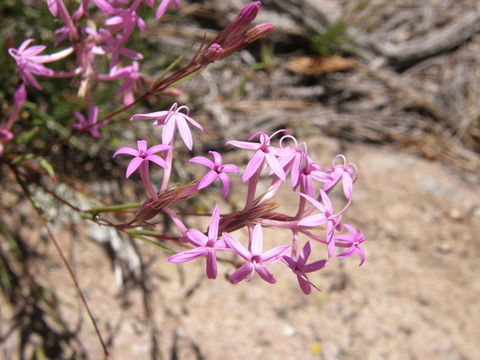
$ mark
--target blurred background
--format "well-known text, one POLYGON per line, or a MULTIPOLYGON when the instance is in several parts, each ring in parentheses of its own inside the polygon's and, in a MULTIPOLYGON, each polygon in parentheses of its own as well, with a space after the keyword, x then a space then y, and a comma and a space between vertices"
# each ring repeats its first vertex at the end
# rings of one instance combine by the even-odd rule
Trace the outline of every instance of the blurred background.
MULTIPOLYGON (((273 269, 279 282, 273 286, 258 279, 233 286, 224 278, 234 270, 227 264, 220 265, 220 276, 215 282, 205 279, 203 261, 177 265, 166 263, 167 253, 84 219, 39 187, 29 189, 44 211, 78 278, 114 359, 414 359, 471 360, 478 358, 480 298, 480 185, 480 14, 477 0, 376 1, 264 0, 257 22, 271 22, 278 28, 270 36, 211 66, 196 77, 178 86, 181 93, 177 98, 152 96, 134 109, 134 113, 164 110, 174 101, 190 106, 192 116, 205 127, 204 135, 195 139, 194 154, 183 153, 184 159, 213 150, 225 152, 224 142, 231 139, 242 140, 250 133, 289 128, 299 140, 307 142, 311 157, 328 166, 335 154, 342 153, 360 169, 351 207, 343 220, 365 231, 367 261, 359 268, 357 257, 335 262, 312 279, 323 290, 307 296, 300 292, 295 278, 284 269, 273 269)), ((73 285, 54 248, 13 176, 1 167, 0 180, 0 359, 100 359, 103 353, 73 285)), ((156 139, 148 124, 131 124, 122 120, 103 128, 101 140, 81 134, 45 156, 44 168, 53 167, 60 181, 49 184, 56 194, 82 208, 92 207, 93 199, 102 199, 107 204, 130 203, 145 199, 140 181, 123 179, 126 161, 110 159, 116 149, 140 138, 156 139)), ((132 39, 132 47, 144 54, 141 71, 155 76, 193 43, 213 38, 248 1, 180 1, 181 8, 157 21, 145 10, 148 30, 132 39)), ((75 121, 71 112, 84 109, 75 94, 79 85, 70 79, 43 79, 44 93, 31 89, 16 130, 22 134, 14 145, 17 150, 44 149, 56 137, 67 134, 75 121)), ((43 2, 3 0, 0 4, 0 38, 4 50, 0 54, 0 107, 7 118, 18 79, 12 76, 16 66, 6 50, 31 37, 54 52, 52 30, 57 28, 43 2)), ((119 106, 122 98, 112 98, 114 84, 101 86, 94 99, 105 114, 119 106)), ((200 175, 177 160, 175 170, 180 183, 200 175)), ((187 204, 202 212, 218 199, 216 195, 187 204)), ((224 159, 246 163, 248 154, 229 149, 224 159)), ((266 229, 265 237, 281 242, 282 233, 266 229)), ((232 208, 241 203, 243 194, 235 192, 229 201, 232 208)), ((277 201, 287 207, 290 197, 282 193, 277 201)), ((192 219, 192 225, 207 226, 192 219)))

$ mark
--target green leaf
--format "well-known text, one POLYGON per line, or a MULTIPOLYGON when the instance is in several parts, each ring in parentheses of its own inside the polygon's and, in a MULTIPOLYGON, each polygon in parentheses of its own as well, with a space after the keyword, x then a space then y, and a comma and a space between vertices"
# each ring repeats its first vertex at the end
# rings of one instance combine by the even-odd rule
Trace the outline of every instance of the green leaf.
POLYGON ((47 172, 50 177, 54 177, 55 174, 53 166, 44 158, 43 157, 39 157, 38 159, 40 167, 41 167, 47 172))
POLYGON ((131 204, 126 204, 114 205, 99 207, 88 209, 83 212, 87 213, 95 213, 108 212, 119 211, 123 210, 136 209, 142 205, 141 203, 135 203, 131 204))
POLYGON ((40 129, 37 127, 33 127, 33 128, 27 131, 22 132, 17 136, 15 138, 15 142, 20 144, 23 143, 29 143, 39 131, 40 129))
POLYGON ((176 252, 156 242, 142 236, 134 236, 134 238, 141 240, 148 244, 152 245, 162 250, 167 253, 171 253, 172 254, 176 252))

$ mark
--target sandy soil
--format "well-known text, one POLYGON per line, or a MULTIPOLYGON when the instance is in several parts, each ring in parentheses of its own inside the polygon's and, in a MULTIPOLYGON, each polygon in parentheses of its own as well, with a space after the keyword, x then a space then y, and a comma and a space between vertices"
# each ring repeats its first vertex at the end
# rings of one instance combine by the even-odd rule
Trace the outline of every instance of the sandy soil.
MULTIPOLYGON (((283 268, 274 268, 278 281, 277 285, 269 285, 259 280, 232 286, 222 276, 232 271, 231 266, 221 265, 219 279, 212 281, 204 279, 203 260, 181 265, 167 264, 165 255, 149 245, 139 244, 148 267, 152 312, 150 320, 157 325, 158 358, 183 359, 435 359, 449 360, 475 359, 480 332, 476 325, 480 319, 480 282, 476 275, 480 271, 478 234, 480 230, 480 210, 479 187, 462 180, 462 174, 440 164, 364 145, 348 145, 345 154, 360 168, 360 178, 356 185, 353 206, 346 216, 349 222, 363 229, 368 237, 365 246, 368 261, 358 268, 358 259, 337 260, 313 279, 324 291, 306 296, 299 291, 295 279, 283 268)), ((146 324, 141 290, 137 287, 123 289, 117 286, 108 258, 98 245, 84 239, 69 241, 65 231, 59 230, 56 234, 71 255, 81 282, 104 335, 107 339, 114 359, 151 359, 151 327, 146 324)), ((52 246, 43 244, 41 248, 49 254, 35 266, 41 283, 56 290, 60 298, 60 308, 70 324, 81 324, 79 336, 91 358, 101 358, 101 349, 80 305, 70 280, 60 264, 52 246)), ((309 149, 316 157, 325 161, 340 148, 335 140, 319 139, 309 149)), ((0 348, 5 359, 14 358, 19 339, 12 335, 0 348)), ((289 235, 278 232, 266 231, 266 240, 289 235)))

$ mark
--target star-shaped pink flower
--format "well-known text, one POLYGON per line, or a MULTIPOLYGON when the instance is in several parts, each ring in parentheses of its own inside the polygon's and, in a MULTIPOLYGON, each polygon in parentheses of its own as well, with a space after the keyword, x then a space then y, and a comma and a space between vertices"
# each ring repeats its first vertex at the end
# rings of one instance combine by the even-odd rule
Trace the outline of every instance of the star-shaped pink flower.
POLYGON ((291 257, 286 255, 281 258, 286 262, 286 263, 289 268, 296 274, 299 285, 302 291, 307 295, 311 293, 311 286, 319 290, 315 285, 311 283, 306 274, 312 272, 319 270, 326 266, 329 260, 320 260, 306 265, 307 260, 311 253, 311 245, 310 241, 307 241, 302 250, 302 252, 298 259, 296 260, 291 257))
POLYGON ((215 279, 217 275, 216 250, 217 251, 227 250, 227 246, 223 239, 218 239, 218 232, 220 216, 220 209, 219 205, 216 205, 212 214, 210 225, 208 229, 208 236, 196 229, 190 229, 185 233, 185 237, 194 245, 198 247, 197 248, 178 253, 169 257, 168 261, 172 263, 180 263, 192 260, 202 256, 206 256, 206 274, 208 279, 215 279))
POLYGON ((238 173, 238 169, 236 165, 232 164, 223 164, 222 160, 222 156, 217 152, 213 151, 208 152, 214 157, 214 162, 207 158, 199 156, 191 159, 188 161, 195 163, 206 166, 210 169, 204 176, 200 181, 198 185, 198 189, 200 190, 208 186, 214 182, 219 177, 221 181, 223 186, 223 197, 226 198, 229 192, 230 182, 228 175, 226 173, 232 172, 234 173, 238 173))
POLYGON ((137 142, 137 149, 127 147, 123 147, 119 149, 114 153, 113 157, 122 154, 130 155, 134 157, 130 162, 126 171, 126 178, 130 177, 130 175, 138 169, 143 183, 149 194, 155 199, 157 198, 157 194, 152 185, 149 175, 149 168, 148 164, 150 161, 166 169, 167 165, 163 159, 155 153, 171 149, 172 147, 168 145, 155 145, 147 149, 148 144, 146 140, 141 140, 137 142))
POLYGON ((172 145, 176 129, 178 130, 182 139, 189 150, 192 150, 193 144, 192 134, 187 124, 189 123, 197 128, 203 133, 203 127, 189 116, 189 110, 187 106, 182 106, 178 107, 178 103, 174 103, 168 111, 162 111, 143 114, 137 114, 132 116, 129 120, 155 120, 153 124, 158 126, 163 125, 162 138, 162 143, 165 144, 172 145), (182 112, 184 109, 185 113, 182 112))
POLYGON ((271 138, 280 132, 284 132, 288 131, 283 129, 276 132, 269 137, 268 135, 262 132, 258 132, 249 137, 248 140, 251 140, 259 136, 260 141, 259 143, 240 141, 233 140, 226 143, 226 145, 232 145, 239 148, 250 150, 256 150, 256 151, 247 165, 247 166, 242 177, 242 182, 248 181, 256 172, 260 170, 266 161, 273 173, 280 178, 284 182, 286 177, 285 173, 276 156, 285 152, 281 149, 276 148, 270 145, 271 138))
POLYGON ((356 253, 358 253, 360 260, 359 267, 364 263, 365 259, 365 254, 364 250, 360 246, 360 244, 365 241, 364 233, 347 224, 342 224, 352 235, 348 235, 342 234, 335 236, 336 242, 335 240, 336 246, 341 247, 348 248, 344 251, 336 256, 340 258, 345 258, 353 255, 356 253))
POLYGON ((320 190, 320 196, 322 200, 322 203, 307 195, 300 193, 299 195, 305 198, 319 210, 321 214, 317 214, 305 217, 298 222, 298 226, 311 227, 315 227, 323 225, 327 225, 327 249, 329 258, 333 256, 335 245, 334 230, 340 228, 340 219, 341 213, 334 213, 332 204, 327 194, 322 190, 320 190))
POLYGON ((71 47, 53 54, 47 55, 38 55, 45 50, 46 46, 42 45, 29 46, 33 41, 33 39, 27 39, 20 45, 18 49, 10 48, 8 51, 10 55, 14 58, 17 64, 17 71, 25 82, 26 83, 31 85, 40 90, 42 90, 42 88, 34 77, 33 75, 38 75, 52 77, 74 76, 74 73, 58 73, 46 67, 42 64, 56 61, 69 55, 74 51, 71 47))
POLYGON ((265 252, 263 252, 263 234, 261 224, 256 224, 251 234, 250 251, 248 250, 228 233, 222 233, 223 238, 229 247, 236 253, 245 259, 247 262, 240 267, 230 276, 229 280, 233 284, 243 280, 249 281, 252 279, 254 272, 257 272, 260 277, 267 282, 272 284, 276 282, 276 280, 271 272, 265 266, 277 260, 285 254, 291 247, 290 245, 279 246, 265 252))

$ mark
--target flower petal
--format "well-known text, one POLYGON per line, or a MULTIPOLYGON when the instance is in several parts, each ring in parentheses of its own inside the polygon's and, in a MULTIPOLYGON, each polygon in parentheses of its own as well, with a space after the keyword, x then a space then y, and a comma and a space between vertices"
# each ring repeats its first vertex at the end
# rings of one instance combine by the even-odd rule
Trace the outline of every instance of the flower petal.
POLYGON ((213 162, 209 159, 205 157, 199 156, 192 158, 188 161, 194 163, 195 163, 208 167, 208 168, 213 169, 215 166, 214 162, 213 162))
POLYGON ((271 284, 276 283, 276 279, 275 278, 271 272, 269 272, 267 268, 263 266, 258 264, 254 264, 255 269, 256 271, 262 279, 271 284))
POLYGON ((178 129, 178 130, 183 141, 189 150, 192 150, 193 145, 193 141, 191 132, 185 119, 182 114, 178 114, 176 117, 176 121, 178 129))
POLYGON ((253 156, 250 160, 245 169, 244 173, 242 177, 242 182, 247 182, 261 167, 264 163, 265 154, 262 150, 258 150, 253 156))
POLYGON ((215 181, 218 176, 218 175, 215 171, 211 170, 209 171, 208 171, 200 181, 198 184, 198 189, 200 190, 207 187, 208 186, 215 181))
POLYGON ((251 253, 241 244, 229 234, 224 232, 223 234, 222 232, 222 236, 224 240, 231 249, 246 260, 250 261, 251 257, 251 253))
POLYGON ((215 279, 217 275, 217 267, 216 256, 215 251, 211 249, 207 251, 206 266, 206 274, 208 279, 215 279))
POLYGON ((250 150, 258 150, 261 146, 261 145, 257 143, 241 141, 231 140, 232 141, 228 141, 224 144, 228 145, 232 145, 236 147, 245 149, 250 150))
POLYGON ((216 204, 212 214, 210 225, 208 231, 208 235, 209 243, 210 243, 214 244, 218 237, 218 232, 220 216, 220 205, 216 204))
POLYGON ((131 174, 137 170, 139 166, 143 163, 144 159, 140 157, 136 157, 132 159, 129 164, 126 171, 126 178, 129 178, 131 174))
POLYGON ((252 255, 261 255, 263 251, 263 232, 262 228, 260 224, 256 224, 253 230, 251 237, 251 243, 250 248, 252 255))
POLYGON ((150 161, 165 169, 168 165, 167 164, 164 160, 164 159, 159 156, 155 155, 151 155, 147 157, 146 156, 146 160, 150 161))
POLYGON ((328 264, 328 260, 321 260, 308 264, 304 267, 304 272, 307 273, 313 272, 321 269, 327 265, 328 264))
POLYGON ((193 244, 197 246, 202 246, 206 245, 208 241, 208 237, 197 229, 189 229, 185 234, 186 238, 193 244))
POLYGON ((239 268, 231 275, 230 274, 229 281, 233 284, 235 284, 245 279, 246 279, 252 275, 254 270, 254 266, 249 262, 248 262, 244 264, 239 268))
POLYGON ((171 263, 180 263, 189 261, 205 255, 207 252, 206 248, 201 247, 199 248, 198 248, 175 254, 169 257, 167 261, 171 263))
POLYGON ((265 252, 261 255, 261 262, 263 263, 267 263, 276 260, 284 255, 291 249, 291 245, 282 245, 284 246, 279 246, 269 250, 265 252))

